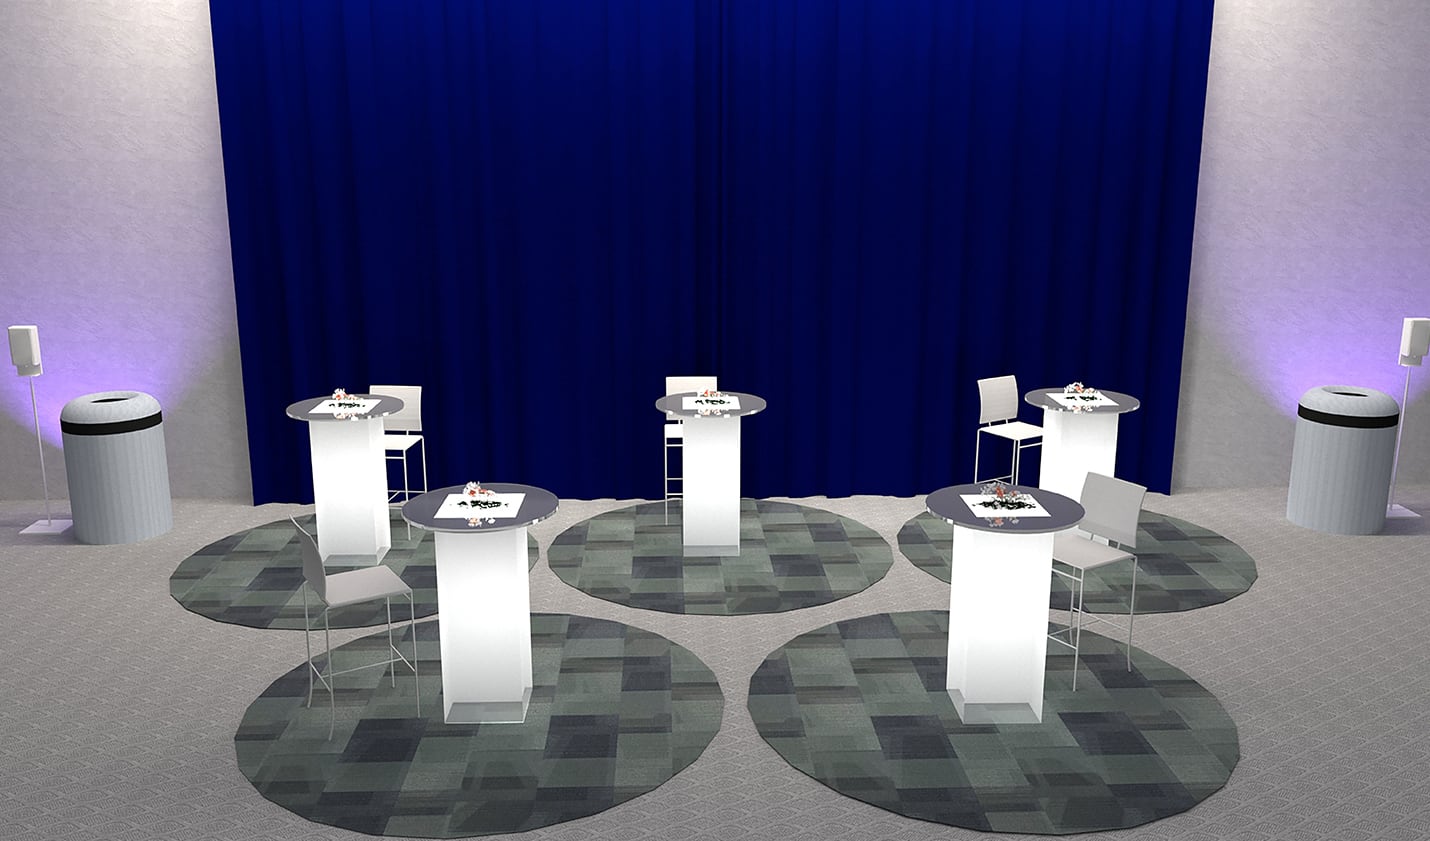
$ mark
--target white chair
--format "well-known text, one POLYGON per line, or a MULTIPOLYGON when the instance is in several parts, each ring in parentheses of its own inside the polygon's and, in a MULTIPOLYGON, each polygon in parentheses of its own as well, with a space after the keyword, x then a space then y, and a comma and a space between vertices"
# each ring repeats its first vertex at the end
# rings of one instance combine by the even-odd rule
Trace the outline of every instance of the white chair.
POLYGON ((332 736, 335 719, 335 696, 333 678, 338 675, 378 666, 392 668, 392 686, 396 685, 396 663, 400 661, 411 668, 417 688, 417 712, 421 716, 420 683, 417 679, 417 636, 415 630, 415 602, 412 591, 392 569, 381 565, 332 574, 325 573, 315 538, 301 527, 295 519, 290 518, 299 534, 304 578, 304 625, 309 677, 309 690, 307 704, 310 708, 315 676, 329 692, 331 713, 329 740, 332 736), (381 598, 385 600, 387 611, 387 629, 390 654, 388 659, 333 672, 329 617, 329 610, 381 598), (410 631, 413 643, 413 656, 410 661, 398 650, 393 641, 390 599, 399 595, 407 596, 411 608, 410 631), (325 640, 325 656, 324 669, 320 671, 314 664, 311 642, 311 624, 308 606, 308 590, 313 592, 322 606, 325 640))
POLYGON ((995 479, 1010 479, 1015 486, 1019 481, 1020 456, 1023 449, 1041 445, 1042 428, 1036 425, 1018 421, 1018 390, 1015 375, 978 380, 980 400, 980 426, 977 431, 974 482, 978 483, 995 479), (1013 446, 1012 473, 980 480, 978 473, 982 437, 985 433, 1009 440, 1013 446))
MULTIPOLYGON (((421 408, 422 386, 382 385, 370 385, 369 393, 395 397, 404 401, 403 409, 384 418, 384 444, 387 461, 400 461, 403 478, 402 490, 388 488, 390 504, 400 495, 402 503, 412 498, 412 491, 410 487, 407 454, 410 449, 417 445, 421 446, 422 482, 421 494, 428 491, 427 468, 425 454, 425 441, 422 434, 421 408)), ((407 525, 407 537, 411 539, 411 525, 407 525)))
POLYGON ((389 501, 394 501, 400 493, 404 502, 411 498, 407 459, 407 452, 416 445, 421 445, 422 471, 422 493, 428 492, 425 444, 422 434, 421 408, 422 386, 372 385, 368 393, 396 397, 405 403, 402 409, 383 418, 384 432, 384 443, 388 461, 401 460, 404 486, 401 490, 388 488, 389 501))
MULTIPOLYGON (((665 510, 668 521, 669 500, 683 498, 683 476, 672 476, 670 468, 670 455, 671 449, 683 449, 684 428, 682 419, 666 421, 664 435, 664 478, 665 510), (671 485, 675 482, 681 483, 681 491, 674 491, 671 485)), ((665 395, 718 390, 718 378, 714 376, 678 376, 665 378, 665 395)))
POLYGON ((1088 473, 1079 499, 1086 513, 1078 528, 1087 535, 1071 530, 1054 535, 1053 573, 1067 579, 1070 586, 1067 628, 1049 634, 1050 639, 1073 649, 1074 655, 1072 689, 1076 689, 1077 668, 1080 649, 1080 634, 1084 619, 1118 625, 1107 618, 1083 610, 1084 583, 1087 571, 1118 562, 1131 561, 1132 571, 1127 628, 1127 668, 1129 672, 1135 604, 1138 558, 1131 550, 1135 550, 1139 516, 1147 488, 1133 483, 1094 473, 1088 473))

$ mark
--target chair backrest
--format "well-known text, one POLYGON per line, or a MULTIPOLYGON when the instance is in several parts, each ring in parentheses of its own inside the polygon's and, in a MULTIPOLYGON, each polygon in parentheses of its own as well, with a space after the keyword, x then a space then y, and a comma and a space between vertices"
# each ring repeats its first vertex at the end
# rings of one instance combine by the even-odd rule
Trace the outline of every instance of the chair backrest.
POLYGON ((326 575, 315 538, 301 527, 295 518, 289 518, 298 532, 304 578, 319 599, 326 603, 326 575))
POLYGON ((384 431, 411 432, 422 432, 421 411, 422 386, 382 385, 371 385, 368 393, 395 397, 402 400, 404 404, 403 409, 382 419, 384 431))
POLYGON ((1016 419, 1018 412, 1018 390, 1015 375, 1008 375, 999 377, 980 379, 978 383, 980 399, 980 425, 1016 419))
POLYGON ((677 376, 665 378, 665 394, 668 395, 691 392, 698 392, 708 390, 718 390, 717 376, 677 376))
POLYGON ((1138 522, 1143 500, 1147 491, 1145 487, 1126 481, 1095 473, 1088 473, 1080 497, 1080 502, 1085 510, 1085 515, 1078 528, 1089 533, 1115 542, 1128 549, 1135 549, 1138 522))

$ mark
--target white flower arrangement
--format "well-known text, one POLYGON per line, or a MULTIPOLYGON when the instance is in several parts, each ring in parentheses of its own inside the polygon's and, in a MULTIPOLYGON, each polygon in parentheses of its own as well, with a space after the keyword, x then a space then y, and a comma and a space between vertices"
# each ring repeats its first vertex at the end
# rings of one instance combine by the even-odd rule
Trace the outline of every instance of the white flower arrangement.
MULTIPOLYGON (((1099 392, 1095 389, 1086 386, 1081 382, 1073 382, 1064 387, 1064 393, 1069 399, 1092 402, 1098 400, 1099 392)), ((1090 411, 1092 406, 1075 403, 1068 407, 1069 411, 1078 412, 1090 411)))

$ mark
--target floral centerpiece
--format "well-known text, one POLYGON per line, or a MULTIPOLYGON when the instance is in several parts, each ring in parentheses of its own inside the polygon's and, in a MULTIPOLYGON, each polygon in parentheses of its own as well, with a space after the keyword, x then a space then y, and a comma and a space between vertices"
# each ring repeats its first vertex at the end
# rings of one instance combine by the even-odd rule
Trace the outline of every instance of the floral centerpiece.
MULTIPOLYGON (((499 500, 483 498, 496 494, 492 490, 481 487, 479 482, 467 482, 461 493, 464 498, 456 504, 461 507, 470 509, 474 512, 482 510, 502 507, 499 500)), ((486 523, 494 522, 494 518, 473 517, 467 520, 468 526, 477 526, 486 523)))
MULTIPOLYGON (((1064 394, 1067 400, 1092 402, 1097 401, 1100 393, 1095 389, 1086 386, 1081 382, 1073 382, 1064 387, 1064 394)), ((1075 402, 1068 407, 1072 411, 1079 412, 1091 410, 1091 406, 1075 402)))
MULTIPOLYGON (((985 498, 981 503, 982 507, 1011 512, 1030 509, 1036 507, 1024 494, 1020 494, 1012 487, 1000 481, 995 481, 982 487, 981 492, 985 498)), ((1018 524, 1018 518, 1011 517, 1000 517, 991 518, 989 524, 996 527, 1003 526, 1006 522, 1010 524, 1018 524)))
POLYGON ((351 395, 341 388, 338 388, 333 391, 331 399, 335 402, 337 408, 361 408, 363 404, 358 399, 355 395, 351 395))

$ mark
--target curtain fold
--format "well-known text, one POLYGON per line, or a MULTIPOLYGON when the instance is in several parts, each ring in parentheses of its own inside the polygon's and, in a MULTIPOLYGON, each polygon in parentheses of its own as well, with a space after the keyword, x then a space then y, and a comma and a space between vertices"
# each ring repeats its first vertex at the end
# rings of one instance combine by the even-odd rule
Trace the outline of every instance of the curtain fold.
POLYGON ((519 480, 574 498, 660 497, 661 419, 653 407, 666 375, 716 373, 724 387, 765 396, 769 410, 743 422, 746 496, 872 493, 910 496, 971 478, 978 378, 1015 373, 1023 390, 1078 381, 1139 396, 1143 409, 1121 418, 1118 474, 1164 492, 1170 484, 1212 2, 1042 2, 1038 0, 697 0, 213 1, 211 5, 255 502, 312 500, 305 428, 282 414, 287 403, 342 387, 359 392, 375 381, 422 385, 432 483, 519 480))

